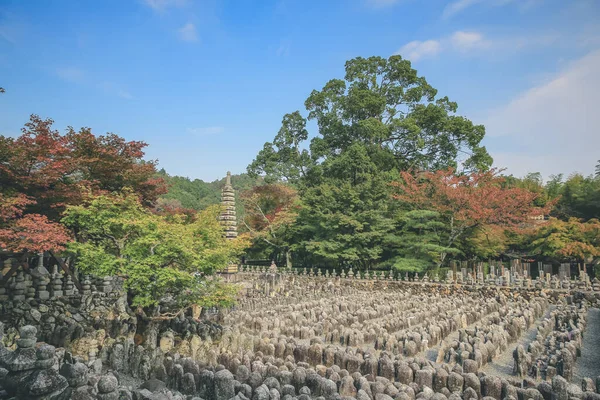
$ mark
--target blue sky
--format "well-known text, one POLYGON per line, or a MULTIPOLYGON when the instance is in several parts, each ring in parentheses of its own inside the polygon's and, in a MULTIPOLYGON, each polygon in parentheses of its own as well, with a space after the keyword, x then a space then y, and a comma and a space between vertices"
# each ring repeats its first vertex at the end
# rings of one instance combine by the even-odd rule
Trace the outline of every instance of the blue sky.
POLYGON ((0 134, 16 136, 31 113, 54 119, 56 128, 89 126, 97 133, 113 132, 131 140, 147 141, 147 155, 172 174, 213 181, 227 172, 242 173, 266 141, 273 139, 285 113, 303 109, 304 100, 313 89, 319 89, 330 79, 343 77, 344 61, 357 56, 400 54, 412 60, 414 66, 433 86, 459 104, 459 113, 487 126, 486 145, 498 165, 517 175, 538 171, 547 176, 560 172, 591 173, 600 155, 600 119, 596 99, 600 87, 600 1, 592 0, 259 0, 63 0, 41 1, 0 0, 0 85, 7 90, 0 98, 0 134))

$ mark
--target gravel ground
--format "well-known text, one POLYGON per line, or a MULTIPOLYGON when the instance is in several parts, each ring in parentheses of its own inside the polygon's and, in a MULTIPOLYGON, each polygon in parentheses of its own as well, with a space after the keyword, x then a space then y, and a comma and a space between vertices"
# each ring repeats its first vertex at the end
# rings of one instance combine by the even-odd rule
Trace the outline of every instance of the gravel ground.
POLYGON ((586 377, 594 379, 600 375, 600 309, 596 308, 590 308, 588 312, 586 329, 584 333, 582 349, 582 356, 577 359, 574 374, 576 381, 580 381, 581 378, 586 377))
POLYGON ((557 307, 550 305, 544 315, 536 320, 529 330, 522 333, 518 341, 509 345, 506 350, 502 353, 490 363, 485 365, 481 370, 487 374, 499 375, 500 376, 506 378, 512 377, 513 367, 514 363, 513 358, 513 352, 520 343, 527 349, 527 346, 535 339, 537 332, 537 328, 545 318, 549 317, 550 313, 557 307))

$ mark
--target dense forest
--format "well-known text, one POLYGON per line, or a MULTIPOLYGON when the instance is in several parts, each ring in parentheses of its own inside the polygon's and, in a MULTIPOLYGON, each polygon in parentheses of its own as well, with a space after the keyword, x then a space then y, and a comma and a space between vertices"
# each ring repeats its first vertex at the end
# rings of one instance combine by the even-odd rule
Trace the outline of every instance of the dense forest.
MULTIPOLYGON (((174 205, 185 208, 196 210, 202 210, 211 205, 219 204, 222 189, 225 183, 225 178, 209 182, 198 179, 192 180, 186 177, 174 176, 169 175, 163 168, 155 175, 165 181, 169 191, 160 197, 163 203, 168 203, 168 200, 174 200, 174 205)), ((263 183, 262 178, 255 178, 251 177, 247 174, 240 174, 236 175, 232 175, 232 179, 235 183, 235 188, 238 193, 244 192, 263 183)), ((223 176, 226 176, 224 171, 223 176)))
MULTIPOLYGON (((600 167, 591 175, 552 176, 546 183, 538 172, 522 177, 506 176, 503 170, 491 168, 493 160, 481 143, 486 129, 457 114, 458 104, 442 96, 401 57, 393 56, 388 59, 377 57, 352 59, 346 63, 346 74, 343 79, 332 79, 320 90, 313 90, 305 102, 306 114, 296 111, 283 116, 281 128, 272 141, 267 143, 248 167, 248 173, 233 177, 234 185, 238 191, 238 216, 240 231, 249 233, 253 241, 246 254, 252 259, 275 259, 279 264, 328 267, 352 266, 359 269, 390 267, 405 271, 422 271, 447 266, 451 260, 479 261, 516 258, 556 263, 572 261, 597 264, 600 250, 600 167), (310 136, 306 125, 309 120, 317 122, 318 132, 310 136)), ((198 209, 217 202, 223 181, 208 183, 162 174, 171 185, 166 198, 175 199, 183 206, 198 209)))

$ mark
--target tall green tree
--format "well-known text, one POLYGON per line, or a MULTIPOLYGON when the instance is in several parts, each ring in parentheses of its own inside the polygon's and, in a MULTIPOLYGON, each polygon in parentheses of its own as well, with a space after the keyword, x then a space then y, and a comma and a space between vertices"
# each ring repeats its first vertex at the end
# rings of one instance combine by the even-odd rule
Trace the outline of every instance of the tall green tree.
POLYGON ((314 90, 304 103, 309 115, 305 119, 299 111, 284 116, 280 130, 273 141, 267 142, 247 169, 250 175, 264 175, 268 181, 286 181, 297 186, 304 206, 297 220, 298 242, 305 256, 314 256, 314 262, 323 262, 331 264, 352 263, 358 266, 369 267, 382 261, 385 238, 395 229, 394 210, 399 207, 392 202, 390 184, 399 171, 414 169, 432 170, 463 165, 466 169, 485 170, 491 165, 492 159, 481 144, 485 131, 484 127, 456 114, 457 104, 446 97, 438 97, 435 89, 411 67, 410 62, 397 55, 387 58, 380 57, 356 58, 346 62, 344 79, 331 79, 319 90, 314 90), (307 120, 316 121, 318 131, 310 135, 307 129, 307 120))
POLYGON ((336 266, 343 265, 352 265, 358 268, 369 268, 380 262, 384 249, 384 239, 394 227, 390 209, 391 188, 388 183, 391 178, 378 171, 375 163, 371 160, 365 147, 356 143, 337 157, 328 159, 315 170, 308 187, 303 190, 302 200, 303 204, 298 220, 299 244, 305 253, 313 256, 312 262, 336 266))
POLYGON ((427 210, 410 210, 399 214, 399 221, 400 232, 388 236, 386 242, 387 248, 393 256, 385 263, 399 271, 418 272, 425 271, 435 266, 439 268, 447 255, 457 256, 462 252, 453 244, 447 246, 449 231, 439 212, 427 210))
POLYGON ((310 153, 301 146, 307 140, 306 121, 298 111, 284 117, 281 130, 272 143, 267 143, 247 169, 250 174, 264 174, 272 179, 297 180, 307 175, 311 167, 329 158, 338 156, 352 145, 358 143, 368 148, 371 157, 379 169, 388 170, 395 168, 403 170, 410 168, 430 170, 457 166, 457 162, 464 154, 463 161, 467 168, 486 169, 491 165, 492 159, 480 143, 485 133, 484 127, 456 114, 458 106, 446 97, 437 97, 437 91, 411 67, 410 62, 397 55, 387 59, 379 57, 355 58, 346 63, 346 73, 344 79, 331 79, 320 91, 314 90, 305 102, 309 120, 316 120, 319 132, 310 142, 310 153))
POLYGON ((567 220, 572 217, 587 220, 600 218, 600 177, 596 177, 592 175, 586 177, 580 174, 573 174, 565 181, 552 181, 547 184, 548 189, 552 183, 553 187, 552 190, 558 193, 559 198, 555 208, 552 214, 560 219, 567 220))
POLYGON ((79 206, 69 206, 65 212, 62 222, 73 231, 77 241, 67 244, 67 251, 74 256, 77 267, 82 271, 100 276, 120 276, 125 278, 125 287, 129 293, 133 306, 137 306, 148 315, 153 316, 160 314, 163 299, 170 299, 169 312, 175 308, 182 309, 192 304, 203 304, 204 286, 202 282, 216 271, 225 267, 234 260, 247 243, 245 239, 226 240, 218 220, 219 207, 213 207, 198 213, 194 220, 178 215, 163 216, 155 214, 144 208, 137 197, 131 194, 96 197, 79 206))
POLYGON ((297 183, 300 179, 305 177, 308 170, 314 165, 314 161, 307 149, 302 148, 302 144, 308 139, 308 132, 306 128, 306 121, 301 115, 299 111, 283 116, 282 126, 272 143, 268 142, 264 144, 263 148, 259 153, 255 160, 248 166, 248 172, 253 176, 264 174, 266 183, 272 183, 282 180, 291 183, 297 183))

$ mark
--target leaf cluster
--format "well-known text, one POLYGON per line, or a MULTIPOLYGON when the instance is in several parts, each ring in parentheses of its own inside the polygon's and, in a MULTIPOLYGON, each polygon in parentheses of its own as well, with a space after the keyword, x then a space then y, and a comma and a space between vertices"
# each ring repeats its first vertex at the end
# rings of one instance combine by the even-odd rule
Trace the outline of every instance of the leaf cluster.
POLYGON ((170 296, 179 307, 194 303, 202 304, 202 293, 208 293, 198 289, 198 281, 225 267, 236 258, 248 243, 244 238, 231 241, 225 239, 217 217, 220 210, 216 207, 211 207, 199 213, 193 222, 182 216, 166 217, 154 214, 142 206, 137 196, 129 193, 119 195, 99 196, 88 201, 83 205, 68 207, 62 222, 74 232, 77 241, 68 244, 67 249, 75 258, 79 269, 88 273, 125 277, 125 285, 132 295, 132 304, 144 307, 157 306, 163 298, 170 296))

